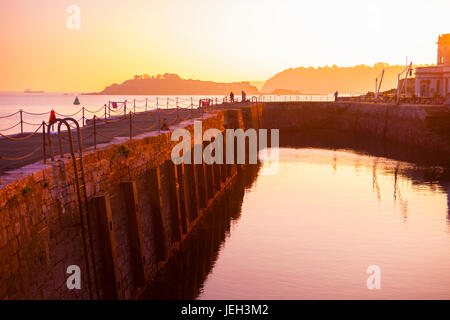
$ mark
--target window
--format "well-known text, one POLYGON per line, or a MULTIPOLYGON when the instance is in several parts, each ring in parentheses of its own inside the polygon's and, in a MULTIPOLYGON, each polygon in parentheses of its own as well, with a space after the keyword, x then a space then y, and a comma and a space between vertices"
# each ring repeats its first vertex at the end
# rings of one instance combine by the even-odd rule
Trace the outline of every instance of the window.
POLYGON ((440 64, 443 64, 444 62, 444 57, 440 57, 440 64))

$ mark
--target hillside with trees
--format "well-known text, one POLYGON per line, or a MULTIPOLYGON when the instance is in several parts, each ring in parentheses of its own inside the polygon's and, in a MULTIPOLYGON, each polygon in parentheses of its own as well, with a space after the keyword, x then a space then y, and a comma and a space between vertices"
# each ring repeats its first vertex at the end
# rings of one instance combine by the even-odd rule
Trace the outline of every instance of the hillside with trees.
POLYGON ((381 73, 384 68, 385 72, 381 90, 384 91, 397 87, 398 74, 406 67, 402 65, 391 65, 384 63, 378 63, 373 66, 361 65, 350 67, 338 67, 334 65, 330 67, 328 66, 316 68, 311 67, 307 68, 303 67, 294 68, 290 68, 278 73, 266 81, 261 91, 265 93, 270 93, 277 89, 296 90, 305 94, 324 93, 332 93, 337 90, 341 93, 364 93, 375 90, 375 80, 381 73))
POLYGON ((227 95, 232 91, 236 94, 240 94, 242 89, 248 94, 259 94, 259 90, 248 82, 241 82, 223 83, 208 81, 185 79, 180 78, 178 75, 166 73, 162 75, 151 76, 146 74, 142 75, 136 75, 133 79, 127 80, 120 84, 113 84, 107 87, 102 91, 96 94, 113 95, 227 95))

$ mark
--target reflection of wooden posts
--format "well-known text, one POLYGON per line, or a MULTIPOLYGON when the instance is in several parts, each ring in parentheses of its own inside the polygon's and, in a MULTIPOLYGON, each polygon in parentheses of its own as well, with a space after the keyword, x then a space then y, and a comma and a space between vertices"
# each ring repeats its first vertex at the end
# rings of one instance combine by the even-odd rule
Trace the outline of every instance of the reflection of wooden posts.
POLYGON ((199 281, 196 270, 197 270, 198 264, 198 253, 199 255, 198 249, 199 251, 198 246, 192 243, 189 247, 189 258, 190 258, 188 263, 189 267, 189 272, 190 276, 189 279, 191 279, 188 287, 190 288, 191 292, 186 293, 188 296, 193 297, 197 296, 198 293, 197 284, 199 281))
POLYGON ((155 249, 157 261, 165 261, 167 257, 168 251, 166 236, 165 224, 163 212, 163 203, 161 191, 161 176, 159 168, 151 168, 148 172, 148 186, 151 212, 152 222, 152 230, 154 242, 153 245, 155 249))
POLYGON ((143 287, 146 285, 145 264, 145 257, 143 249, 143 237, 142 228, 138 206, 137 190, 135 181, 124 181, 120 183, 128 220, 128 232, 130 244, 131 258, 132 259, 131 264, 132 266, 134 283, 136 287, 143 287))
POLYGON ((121 299, 120 276, 118 264, 116 244, 114 233, 111 208, 109 196, 105 195, 93 197, 93 204, 97 219, 98 234, 99 252, 101 256, 103 280, 103 290, 104 292, 103 299, 121 299))

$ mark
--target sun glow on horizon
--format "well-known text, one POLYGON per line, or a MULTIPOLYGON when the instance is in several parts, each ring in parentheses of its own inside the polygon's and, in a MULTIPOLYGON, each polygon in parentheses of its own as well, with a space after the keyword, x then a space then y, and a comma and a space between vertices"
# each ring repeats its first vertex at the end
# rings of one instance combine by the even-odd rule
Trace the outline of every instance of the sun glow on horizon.
POLYGON ((0 57, 0 91, 22 91, 26 88, 49 91, 98 91, 113 83, 120 83, 138 74, 176 73, 185 78, 228 82, 237 81, 266 80, 282 70, 302 66, 318 67, 327 65, 352 66, 361 64, 372 65, 382 61, 391 64, 404 64, 406 56, 416 64, 433 64, 436 58, 435 42, 439 33, 450 32, 446 17, 450 5, 449 1, 359 1, 355 0, 339 1, 250 0, 246 1, 177 0, 108 0, 63 0, 59 1, 5 0, 0 3, 0 42, 2 46, 0 57), (81 30, 70 30, 66 27, 67 7, 74 4, 81 8, 81 30))

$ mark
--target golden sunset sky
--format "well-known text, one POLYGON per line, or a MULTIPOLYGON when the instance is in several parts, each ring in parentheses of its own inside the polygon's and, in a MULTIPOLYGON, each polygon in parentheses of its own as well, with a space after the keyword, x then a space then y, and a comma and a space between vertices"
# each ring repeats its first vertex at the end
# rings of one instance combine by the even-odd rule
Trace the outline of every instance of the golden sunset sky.
POLYGON ((436 63, 436 40, 440 33, 450 33, 450 0, 413 1, 380 0, 376 1, 348 0, 335 1, 264 0, 15 0, 0 0, 0 91, 22 91, 26 88, 49 91, 97 91, 114 82, 121 82, 138 74, 176 73, 185 78, 220 81, 265 80, 286 68, 302 66, 323 66, 328 65, 349 66, 382 62, 393 64, 404 64, 407 55, 415 64, 436 63), (81 10, 81 30, 69 30, 66 26, 69 5, 78 5, 81 10))

